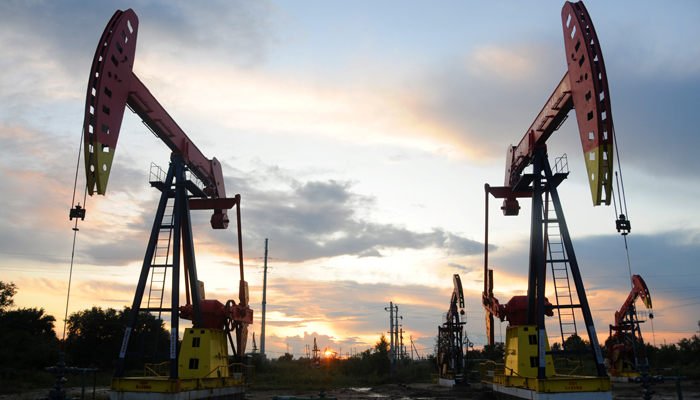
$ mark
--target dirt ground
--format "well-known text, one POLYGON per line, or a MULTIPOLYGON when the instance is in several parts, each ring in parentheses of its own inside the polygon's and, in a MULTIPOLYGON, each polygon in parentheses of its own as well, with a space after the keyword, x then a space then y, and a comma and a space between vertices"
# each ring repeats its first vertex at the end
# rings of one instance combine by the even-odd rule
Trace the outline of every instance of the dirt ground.
MULTIPOLYGON (((494 399, 492 392, 479 382, 467 387, 446 388, 424 383, 406 385, 400 384, 390 384, 369 388, 337 388, 325 391, 326 397, 330 398, 360 400, 364 399, 375 400, 389 400, 400 399, 404 400, 419 399, 463 399, 486 400, 494 399)), ((253 386, 246 395, 246 399, 253 400, 270 400, 275 396, 294 396, 298 398, 319 398, 320 391, 268 390, 256 390, 253 386)), ((613 382, 613 399, 642 399, 641 388, 638 384, 613 382)), ((651 398, 658 400, 668 400, 677 399, 676 385, 673 381, 653 385, 654 393, 651 398)), ((681 386, 683 399, 700 399, 700 381, 682 381, 681 386)), ((41 389, 24 393, 20 395, 1 395, 0 400, 33 400, 48 396, 49 389, 41 389)), ((109 387, 97 387, 96 392, 96 400, 108 400, 109 387)), ((75 388, 68 391, 67 397, 80 397, 81 389, 75 388)), ((92 399, 92 388, 86 388, 86 400, 92 399)))
MULTIPOLYGON (((389 400, 400 399, 404 400, 417 399, 463 399, 486 400, 495 399, 491 391, 479 382, 467 387, 444 388, 430 384, 421 383, 419 384, 400 385, 392 384, 369 388, 340 388, 325 391, 326 396, 330 398, 359 400, 363 399, 376 400, 389 400)), ((245 399, 258 400, 270 400, 274 396, 293 396, 307 398, 318 398, 320 393, 316 391, 299 392, 278 390, 270 391, 257 391, 252 387, 245 399)), ((641 399, 643 394, 640 384, 612 382, 613 399, 641 399)), ((675 382, 668 382, 656 384, 651 388, 655 391, 651 398, 658 400, 665 400, 678 399, 675 382)), ((681 381, 681 387, 683 399, 700 399, 700 381, 681 381)))

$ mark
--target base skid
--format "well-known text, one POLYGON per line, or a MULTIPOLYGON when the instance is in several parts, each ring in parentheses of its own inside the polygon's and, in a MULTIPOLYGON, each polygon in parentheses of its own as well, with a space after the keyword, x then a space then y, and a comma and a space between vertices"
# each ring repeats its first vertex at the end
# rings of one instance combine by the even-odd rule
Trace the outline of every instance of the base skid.
POLYGON ((524 399, 533 400, 612 400, 612 393, 609 389, 606 391, 583 391, 561 392, 540 392, 522 387, 506 386, 495 384, 486 384, 491 387, 498 400, 524 399))
POLYGON ((192 400, 203 399, 244 400, 247 386, 241 383, 242 379, 227 378, 195 379, 182 379, 174 380, 162 378, 144 377, 137 377, 133 378, 113 378, 110 393, 110 400, 192 400))
POLYGON ((629 382, 631 378, 635 378, 640 376, 639 372, 634 370, 624 370, 620 371, 611 372, 613 371, 608 371, 609 376, 612 381, 625 382, 629 382))
POLYGON ((450 388, 455 386, 455 380, 453 379, 438 378, 438 386, 447 387, 449 387, 450 388))

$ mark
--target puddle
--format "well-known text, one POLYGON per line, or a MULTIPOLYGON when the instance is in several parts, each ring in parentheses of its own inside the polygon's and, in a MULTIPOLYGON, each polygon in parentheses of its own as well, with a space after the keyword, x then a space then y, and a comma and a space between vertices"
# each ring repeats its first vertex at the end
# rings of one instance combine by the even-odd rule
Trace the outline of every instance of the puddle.
POLYGON ((358 388, 353 387, 349 388, 349 389, 356 392, 361 393, 365 395, 369 398, 385 398, 390 396, 382 394, 375 393, 371 393, 369 392, 373 389, 368 387, 366 388, 358 388))

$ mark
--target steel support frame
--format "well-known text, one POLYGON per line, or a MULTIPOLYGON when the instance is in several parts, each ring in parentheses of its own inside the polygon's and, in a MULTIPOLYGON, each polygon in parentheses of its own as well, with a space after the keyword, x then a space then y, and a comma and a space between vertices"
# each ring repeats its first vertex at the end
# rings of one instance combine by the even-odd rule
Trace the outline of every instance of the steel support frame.
POLYGON ((131 335, 134 331, 151 269, 161 227, 167 205, 168 199, 174 198, 173 213, 173 221, 174 239, 172 244, 171 305, 170 309, 171 321, 169 357, 169 364, 170 379, 178 379, 178 364, 177 345, 179 334, 179 298, 180 276, 180 253, 183 253, 185 276, 188 284, 194 311, 193 325, 198 328, 203 325, 198 281, 197 277, 188 192, 185 185, 185 172, 187 168, 181 156, 173 156, 162 192, 150 236, 123 340, 115 372, 115 378, 123 377, 126 357, 131 335))
POLYGON ((546 379, 546 372, 544 334, 545 329, 544 318, 545 314, 546 260, 543 220, 543 195, 548 192, 551 197, 555 209, 564 246, 568 258, 571 272, 592 350, 595 356, 597 373, 603 378, 607 375, 601 350, 599 344, 575 253, 564 215, 557 189, 546 154, 546 148, 542 147, 535 150, 533 161, 533 174, 532 187, 533 193, 531 215, 531 229, 530 258, 528 286, 527 318, 528 324, 538 325, 538 379, 546 379))
MULTIPOLYGON (((646 364, 647 360, 644 342, 641 334, 640 323, 636 310, 636 306, 633 302, 621 318, 621 322, 613 334, 613 325, 610 326, 610 347, 609 354, 613 352, 613 347, 617 344, 623 344, 623 349, 622 356, 626 359, 627 363, 636 371, 638 371, 638 366, 642 363, 646 364), (627 357, 627 347, 632 349, 633 360, 627 357)), ((611 359, 611 365, 614 369, 614 365, 611 359)))

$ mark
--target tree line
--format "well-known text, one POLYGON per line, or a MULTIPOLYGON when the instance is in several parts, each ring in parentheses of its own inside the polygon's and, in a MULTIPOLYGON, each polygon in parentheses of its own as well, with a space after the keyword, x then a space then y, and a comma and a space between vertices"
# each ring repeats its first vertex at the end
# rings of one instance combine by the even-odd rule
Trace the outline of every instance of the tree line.
MULTIPOLYGON (((14 305, 14 296, 19 288, 13 283, 0 282, 0 359, 0 378, 4 381, 11 380, 22 370, 40 370, 56 364, 62 347, 64 348, 66 364, 70 366, 98 368, 102 370, 111 370, 119 352, 130 312, 130 308, 126 306, 123 310, 105 309, 95 306, 91 308, 74 312, 67 318, 65 342, 62 346, 55 329, 56 318, 45 313, 44 308, 23 308, 11 309, 14 305)), ((139 348, 144 333, 155 333, 160 348, 167 348, 170 340, 170 333, 166 330, 163 322, 148 314, 140 315, 131 337, 130 344, 133 348, 139 348)))
MULTIPOLYGON (((45 313, 43 308, 14 308, 14 297, 18 289, 14 283, 0 282, 0 372, 0 380, 5 381, 15 379, 19 371, 40 371, 57 363, 61 344, 56 333, 56 318, 45 313)), ((95 367, 105 371, 112 370, 119 352, 130 311, 127 306, 122 310, 94 307, 72 313, 66 321, 65 358, 67 365, 78 367, 95 367)), ((655 368, 674 368, 681 374, 700 379, 700 336, 694 335, 674 343, 655 347, 646 343, 646 351, 653 373, 655 368)), ((389 345, 383 334, 372 350, 367 350, 345 360, 337 361, 336 372, 344 375, 384 377, 389 376, 389 345)), ((130 340, 131 348, 138 348, 144 344, 143 337, 148 334, 156 337, 158 347, 167 348, 171 337, 163 322, 150 314, 144 313, 139 318, 130 340)), ((470 350, 466 359, 475 361, 487 359, 503 363, 504 343, 497 343, 492 346, 485 346, 480 350, 470 350)), ((401 367, 410 364, 411 360, 401 360, 395 372, 412 375, 425 373, 423 367, 405 367, 402 373, 401 367)), ((565 344, 568 349, 587 348, 588 342, 578 337, 570 337, 565 344)), ((270 366, 262 362, 258 357, 253 359, 258 371, 263 372, 270 366)), ((434 373, 438 367, 433 354, 425 365, 434 373)), ((284 355, 278 361, 282 363, 295 361, 302 364, 305 360, 293 360, 291 355, 284 355)), ((606 354, 607 341, 603 346, 603 353, 606 354)), ((557 342, 551 348, 561 347, 557 342)))

